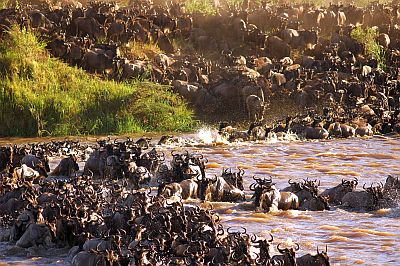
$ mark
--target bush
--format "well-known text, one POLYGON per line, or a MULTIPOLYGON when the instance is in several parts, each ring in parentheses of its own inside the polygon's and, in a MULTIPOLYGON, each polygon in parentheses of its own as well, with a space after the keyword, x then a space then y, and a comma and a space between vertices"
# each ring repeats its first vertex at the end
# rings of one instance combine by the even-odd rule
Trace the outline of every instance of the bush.
POLYGON ((378 30, 374 28, 368 27, 364 30, 361 26, 359 26, 354 29, 353 29, 351 33, 351 37, 360 43, 364 45, 365 54, 371 56, 372 56, 377 60, 379 68, 384 69, 386 68, 386 54, 384 49, 380 46, 376 40, 379 34, 378 30))
POLYGON ((207 15, 216 15, 218 12, 217 8, 213 5, 213 1, 211 0, 188 0, 186 1, 185 2, 185 6, 186 12, 191 13, 201 13, 207 15))
POLYGON ((170 91, 169 87, 158 85, 154 83, 135 81, 128 83, 119 83, 112 81, 106 81, 50 57, 43 44, 33 33, 26 31, 21 31, 14 26, 0 45, 0 136, 37 136, 48 135, 55 136, 66 135, 126 133, 149 131, 188 131, 194 128, 193 114, 182 99, 170 91))

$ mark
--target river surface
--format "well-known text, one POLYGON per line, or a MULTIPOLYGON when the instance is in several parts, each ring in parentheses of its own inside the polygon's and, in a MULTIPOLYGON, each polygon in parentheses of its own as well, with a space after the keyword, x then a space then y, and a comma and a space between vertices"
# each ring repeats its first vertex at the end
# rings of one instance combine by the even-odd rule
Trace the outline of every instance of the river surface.
MULTIPOLYGON (((288 179, 299 180, 308 178, 321 180, 320 190, 335 186, 344 178, 351 179, 356 176, 359 180, 358 189, 362 189, 362 185, 380 181, 384 182, 388 174, 400 175, 400 137, 381 137, 306 142, 294 141, 277 141, 237 143, 233 144, 211 143, 216 134, 203 130, 200 134, 186 135, 181 137, 199 139, 207 144, 182 147, 160 147, 168 155, 172 149, 182 152, 186 150, 204 154, 208 159, 207 174, 220 174, 223 167, 240 167, 245 169, 245 188, 249 199, 251 192, 249 187, 253 180, 252 176, 272 176, 278 188, 286 188, 288 179)), ((246 227, 248 232, 268 236, 269 231, 273 234, 275 245, 281 242, 292 243, 299 243, 300 247, 299 255, 316 252, 316 248, 324 249, 328 244, 328 254, 331 260, 331 265, 400 265, 400 209, 384 209, 373 212, 352 212, 337 208, 320 212, 290 210, 273 213, 256 213, 248 208, 249 204, 212 203, 214 209, 218 212, 225 227, 246 227)), ((65 263, 62 258, 46 259, 28 259, 2 256, 0 261, 16 264, 37 265, 49 263, 59 265, 65 263)), ((2 244, 0 250, 10 247, 2 244)), ((11 140, 3 140, 9 144, 11 140)), ((170 161, 169 155, 166 162, 170 161)))

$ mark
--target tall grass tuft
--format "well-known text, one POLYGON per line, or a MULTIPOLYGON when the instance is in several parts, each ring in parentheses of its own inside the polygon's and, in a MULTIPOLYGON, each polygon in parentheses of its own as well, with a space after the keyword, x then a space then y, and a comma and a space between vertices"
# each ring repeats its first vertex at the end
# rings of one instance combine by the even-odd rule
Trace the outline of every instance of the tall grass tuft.
POLYGON ((351 37, 360 43, 364 45, 364 50, 366 55, 368 55, 372 56, 376 59, 378 63, 378 67, 382 69, 386 69, 386 53, 384 49, 380 46, 376 40, 379 34, 378 30, 374 28, 368 27, 364 30, 361 26, 359 26, 354 29, 353 29, 351 33, 351 37))
POLYGON ((163 52, 162 51, 157 45, 158 44, 150 43, 145 43, 138 41, 132 41, 125 45, 120 48, 122 56, 127 58, 130 60, 138 59, 143 60, 151 60, 157 55, 163 52))
POLYGON ((88 74, 83 70, 71 67, 51 57, 37 37, 29 31, 22 31, 15 27, 10 30, 5 39, 0 42, 0 136, 38 136, 49 135, 54 136, 67 135, 125 133, 149 131, 188 131, 194 128, 193 113, 187 107, 183 100, 171 92, 169 88, 149 82, 134 81, 129 83, 119 83, 112 81, 106 81, 88 74))
POLYGON ((217 7, 214 6, 213 1, 214 0, 186 0, 185 3, 185 8, 188 13, 201 13, 205 15, 215 15, 219 12, 218 11, 217 7))

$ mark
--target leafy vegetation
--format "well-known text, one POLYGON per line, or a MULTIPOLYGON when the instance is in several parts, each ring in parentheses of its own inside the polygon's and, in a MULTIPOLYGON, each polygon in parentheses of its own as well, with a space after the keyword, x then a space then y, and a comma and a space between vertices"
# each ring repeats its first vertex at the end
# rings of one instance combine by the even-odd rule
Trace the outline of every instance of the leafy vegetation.
POLYGON ((8 7, 9 5, 8 0, 4 0, 0 2, 0 9, 4 9, 8 7))
POLYGON ((0 135, 7 136, 38 136, 49 135, 54 136, 67 135, 125 133, 149 131, 191 131, 196 123, 192 120, 193 114, 187 107, 183 100, 177 96, 167 87, 148 82, 135 81, 128 83, 119 83, 112 81, 106 81, 91 75, 80 69, 71 67, 49 56, 44 44, 40 42, 35 35, 27 31, 21 31, 15 26, 0 44, 0 135))
POLYGON ((216 7, 214 5, 212 0, 188 0, 186 1, 185 2, 185 8, 188 13, 201 13, 207 15, 216 15, 218 11, 216 7))
POLYGON ((386 54, 384 49, 380 46, 376 40, 379 34, 378 30, 374 28, 368 27, 364 30, 361 26, 357 26, 351 33, 351 37, 360 43, 364 45, 364 48, 366 55, 372 56, 377 60, 378 64, 378 65, 381 69, 385 69, 386 67, 386 54))

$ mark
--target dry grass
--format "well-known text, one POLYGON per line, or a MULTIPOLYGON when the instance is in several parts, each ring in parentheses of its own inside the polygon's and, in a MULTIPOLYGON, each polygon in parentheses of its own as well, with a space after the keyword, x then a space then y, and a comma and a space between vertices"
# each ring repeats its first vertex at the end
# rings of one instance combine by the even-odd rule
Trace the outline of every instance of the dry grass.
POLYGON ((133 60, 137 59, 140 60, 150 61, 157 55, 161 53, 162 53, 162 51, 157 45, 152 43, 148 44, 147 44, 140 42, 132 41, 134 42, 130 42, 126 45, 120 48, 122 56, 128 58, 129 60, 133 60))

